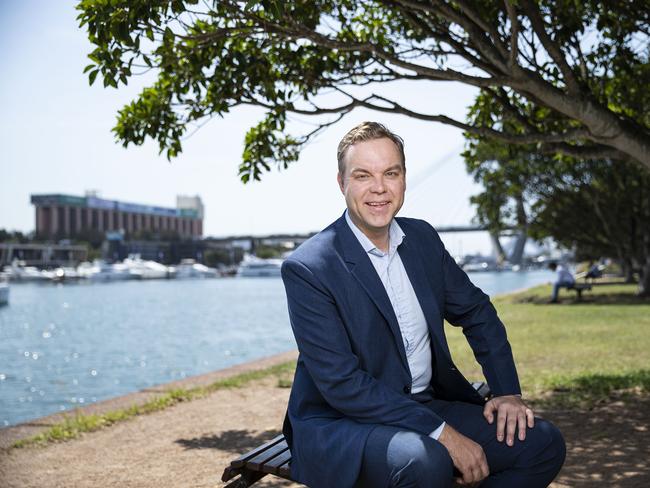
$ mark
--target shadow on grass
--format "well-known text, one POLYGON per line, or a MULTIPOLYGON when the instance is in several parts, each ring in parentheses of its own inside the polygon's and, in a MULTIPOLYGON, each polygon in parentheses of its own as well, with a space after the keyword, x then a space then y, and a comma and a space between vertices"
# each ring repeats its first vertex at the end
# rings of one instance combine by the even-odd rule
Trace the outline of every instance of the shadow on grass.
POLYGON ((517 294, 512 296, 511 302, 517 304, 525 304, 546 305, 550 307, 555 307, 568 305, 572 306, 591 305, 650 305, 650 298, 637 296, 633 293, 616 291, 607 293, 602 292, 596 293, 592 293, 588 291, 583 292, 582 299, 578 302, 576 293, 571 291, 561 290, 558 303, 550 303, 550 287, 548 294, 533 294, 525 293, 517 294))
POLYGON ((254 434, 250 431, 246 430, 228 430, 217 434, 205 435, 189 439, 179 439, 174 442, 182 446, 187 450, 194 449, 215 449, 231 453, 235 455, 241 454, 270 440, 280 434, 280 430, 268 430, 254 434))
POLYGON ((593 373, 569 378, 561 377, 551 378, 546 388, 546 393, 535 399, 534 403, 543 408, 552 408, 591 409, 600 403, 609 402, 615 399, 633 398, 640 395, 645 396, 650 395, 650 370, 642 369, 619 374, 599 374, 593 373))

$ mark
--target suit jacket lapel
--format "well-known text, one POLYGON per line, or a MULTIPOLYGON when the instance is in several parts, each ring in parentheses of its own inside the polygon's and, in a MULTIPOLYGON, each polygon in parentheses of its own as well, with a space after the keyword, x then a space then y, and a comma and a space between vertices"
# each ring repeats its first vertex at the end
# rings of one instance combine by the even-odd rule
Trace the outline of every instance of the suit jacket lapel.
POLYGON ((442 332, 442 327, 434 327, 433 325, 441 315, 436 298, 430 285, 422 261, 418 255, 417 249, 413 242, 409 242, 409 237, 407 234, 398 249, 399 254, 423 312, 430 332, 433 340, 443 343, 445 339, 441 336, 442 332))
POLYGON ((389 298, 379 277, 367 254, 349 227, 343 216, 337 222, 338 230, 337 234, 341 243, 341 249, 348 268, 377 307, 386 320, 396 343, 401 358, 408 371, 406 354, 399 325, 389 298))

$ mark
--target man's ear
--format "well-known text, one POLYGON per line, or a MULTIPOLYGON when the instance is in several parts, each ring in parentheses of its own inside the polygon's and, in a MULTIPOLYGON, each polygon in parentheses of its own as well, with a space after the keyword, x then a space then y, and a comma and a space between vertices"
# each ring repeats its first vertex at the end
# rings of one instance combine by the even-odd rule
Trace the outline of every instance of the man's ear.
POLYGON ((338 182, 341 193, 344 193, 344 184, 343 177, 340 172, 337 172, 337 182, 338 182))

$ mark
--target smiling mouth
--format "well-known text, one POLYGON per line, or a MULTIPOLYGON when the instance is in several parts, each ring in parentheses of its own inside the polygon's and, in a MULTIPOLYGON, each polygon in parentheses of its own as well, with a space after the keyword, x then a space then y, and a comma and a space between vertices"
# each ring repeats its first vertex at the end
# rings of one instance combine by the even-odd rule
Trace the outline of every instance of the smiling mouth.
POLYGON ((381 208, 385 206, 389 205, 390 202, 386 201, 382 201, 384 202, 366 202, 366 206, 367 205, 374 208, 381 208))

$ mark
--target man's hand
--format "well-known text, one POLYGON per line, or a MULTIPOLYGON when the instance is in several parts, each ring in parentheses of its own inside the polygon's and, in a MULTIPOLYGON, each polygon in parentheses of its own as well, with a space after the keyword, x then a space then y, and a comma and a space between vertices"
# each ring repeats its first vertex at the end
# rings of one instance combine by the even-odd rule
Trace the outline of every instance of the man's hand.
POLYGON ((439 437, 438 441, 443 444, 448 451, 454 465, 461 474, 462 478, 456 480, 458 484, 474 486, 477 485, 490 474, 486 458, 483 450, 481 446, 467 437, 461 434, 454 429, 447 423, 439 437))
POLYGON ((519 395, 507 395, 492 398, 485 405, 483 414, 491 425, 494 421, 494 412, 497 412, 497 438, 500 443, 504 440, 504 434, 508 446, 513 446, 515 433, 518 430, 518 437, 521 442, 526 438, 526 425, 530 428, 534 427, 534 415, 532 410, 523 401, 519 395))

